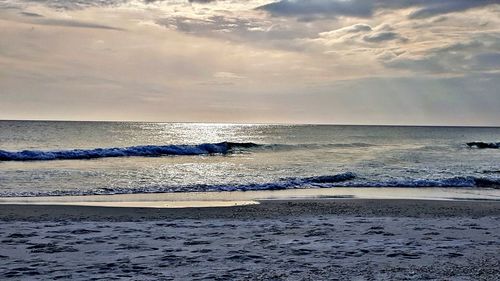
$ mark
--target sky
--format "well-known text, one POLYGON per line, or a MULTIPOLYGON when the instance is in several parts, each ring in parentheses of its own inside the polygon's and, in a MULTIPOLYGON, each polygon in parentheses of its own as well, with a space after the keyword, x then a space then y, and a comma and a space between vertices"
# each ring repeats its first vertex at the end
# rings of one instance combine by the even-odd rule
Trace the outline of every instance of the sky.
POLYGON ((176 0, 0 0, 0 119, 75 120, 119 120, 185 122, 295 123, 500 126, 500 0, 176 0))

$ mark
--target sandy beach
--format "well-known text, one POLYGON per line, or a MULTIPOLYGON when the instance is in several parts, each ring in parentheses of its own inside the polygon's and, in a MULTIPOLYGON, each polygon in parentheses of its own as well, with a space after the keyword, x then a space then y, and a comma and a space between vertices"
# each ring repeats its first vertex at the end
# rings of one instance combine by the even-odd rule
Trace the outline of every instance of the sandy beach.
POLYGON ((199 208, 130 208, 54 205, 0 205, 0 274, 3 280, 96 280, 100 279, 113 280, 499 280, 500 273, 500 201, 463 201, 380 199, 308 199, 304 200, 263 200, 257 205, 199 208))
POLYGON ((0 281, 96 280, 171 281, 330 281, 500 281, 500 0, 444 0, 440 1, 350 0, 176 0, 0 0, 0 281))

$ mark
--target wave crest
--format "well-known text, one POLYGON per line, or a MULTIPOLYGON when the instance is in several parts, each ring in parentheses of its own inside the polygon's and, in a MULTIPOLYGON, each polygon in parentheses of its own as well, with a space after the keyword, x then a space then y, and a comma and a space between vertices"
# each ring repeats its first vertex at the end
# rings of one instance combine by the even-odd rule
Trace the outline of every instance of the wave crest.
POLYGON ((287 151, 291 150, 333 148, 362 148, 374 146, 375 145, 364 143, 344 143, 322 144, 259 144, 251 142, 222 142, 218 143, 206 143, 195 145, 148 145, 125 147, 106 148, 84 149, 54 150, 47 151, 39 150, 33 150, 11 151, 0 150, 0 161, 37 161, 60 160, 77 160, 116 157, 130 157, 134 156, 151 157, 165 156, 169 155, 174 156, 178 156, 222 154, 227 154, 235 152, 256 151, 287 151))
POLYGON ((333 184, 351 180, 357 176, 353 173, 347 172, 339 174, 298 178, 291 178, 281 179, 275 182, 259 183, 237 184, 218 184, 214 185, 198 184, 187 186, 153 186, 130 188, 104 188, 89 190, 59 190, 43 192, 28 192, 6 193, 0 193, 0 196, 7 197, 15 197, 20 196, 24 197, 41 196, 59 196, 82 195, 102 195, 125 194, 152 193, 185 192, 202 192, 225 191, 239 191, 262 190, 277 190, 312 187, 331 187, 333 184))
POLYGON ((458 187, 456 188, 465 187, 497 188, 500 188, 500 178, 477 177, 473 176, 455 176, 457 177, 430 179, 403 179, 384 181, 360 181, 339 185, 337 186, 350 187, 458 187))
POLYGON ((492 143, 483 142, 479 142, 475 141, 477 142, 469 142, 465 144, 470 147, 475 147, 479 149, 499 149, 500 147, 500 142, 495 142, 497 143, 491 142, 492 143))
POLYGON ((135 146, 119 148, 74 149, 70 150, 55 150, 51 151, 31 150, 26 150, 15 152, 0 150, 0 161, 36 161, 59 160, 91 159, 111 157, 124 157, 137 156, 150 157, 170 155, 197 155, 220 154, 226 154, 235 149, 242 149, 256 147, 261 145, 253 143, 222 142, 220 143, 207 143, 196 145, 169 145, 159 146, 155 145, 135 146))
POLYGON ((471 188, 475 187, 484 188, 500 188, 500 178, 494 178, 467 176, 461 176, 437 179, 412 179, 385 181, 373 181, 357 180, 357 175, 351 172, 347 172, 338 174, 308 177, 287 178, 283 178, 273 182, 261 183, 231 184, 218 184, 214 185, 204 184, 198 184, 186 186, 149 186, 130 188, 122 188, 118 187, 110 188, 103 188, 88 190, 61 190, 29 192, 8 192, 0 193, 0 196, 7 197, 59 196, 98 195, 128 194, 149 193, 191 192, 243 191, 260 190, 278 190, 308 188, 363 187, 413 187, 417 188, 434 187, 438 187, 471 188))

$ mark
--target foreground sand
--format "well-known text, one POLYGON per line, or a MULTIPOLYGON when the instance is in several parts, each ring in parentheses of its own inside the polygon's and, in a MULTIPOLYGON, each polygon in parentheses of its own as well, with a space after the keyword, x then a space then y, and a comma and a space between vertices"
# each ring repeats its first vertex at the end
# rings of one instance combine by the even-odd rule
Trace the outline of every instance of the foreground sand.
POLYGON ((143 280, 389 280, 500 280, 500 201, 438 201, 416 200, 324 199, 320 200, 278 200, 264 201, 259 205, 233 207, 172 209, 21 205, 0 205, 0 275, 2 279, 23 280, 75 279, 80 280, 104 279, 143 280))

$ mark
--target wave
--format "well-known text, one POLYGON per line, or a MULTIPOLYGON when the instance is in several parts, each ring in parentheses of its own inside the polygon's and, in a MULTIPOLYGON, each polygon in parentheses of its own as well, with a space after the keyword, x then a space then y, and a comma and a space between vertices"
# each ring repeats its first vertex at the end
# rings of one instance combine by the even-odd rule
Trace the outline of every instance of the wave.
POLYGON ((207 143, 195 145, 148 145, 125 147, 106 148, 84 149, 56 150, 45 151, 39 150, 33 150, 11 151, 0 150, 0 161, 36 161, 92 159, 114 157, 126 157, 139 156, 146 157, 173 156, 214 155, 221 155, 237 152, 243 152, 258 149, 268 151, 283 151, 301 149, 341 148, 368 147, 374 145, 363 143, 358 143, 316 144, 259 144, 251 142, 221 142, 219 143, 207 143))
POLYGON ((500 188, 500 178, 494 178, 470 176, 457 176, 455 177, 436 179, 403 179, 384 181, 372 182, 374 181, 359 181, 351 184, 343 185, 338 186, 351 187, 469 187, 492 188, 500 188))
POLYGON ((325 143, 321 144, 310 143, 306 144, 274 144, 262 145, 259 147, 263 149, 280 150, 284 150, 305 149, 312 149, 335 148, 366 148, 376 146, 375 144, 363 143, 325 143))
POLYGON ((482 173, 487 174, 500 174, 500 170, 483 170, 482 173))
POLYGON ((26 150, 15 152, 0 150, 0 161, 32 161, 63 160, 90 159, 112 157, 124 157, 137 156, 150 157, 170 155, 196 155, 225 154, 229 153, 233 150, 257 147, 260 145, 253 143, 222 142, 220 143, 207 143, 196 145, 166 145, 162 146, 154 145, 135 146, 119 148, 74 149, 70 150, 55 150, 51 151, 31 150, 26 150))
POLYGON ((149 186, 130 188, 103 188, 87 190, 65 190, 43 191, 30 192, 26 191, 20 192, 6 192, 0 193, 1 197, 24 197, 47 196, 70 196, 93 195, 134 194, 149 193, 195 192, 245 191, 266 190, 301 189, 308 188, 363 187, 407 187, 422 188, 429 187, 472 188, 476 187, 481 188, 489 188, 500 189, 500 178, 494 178, 467 176, 463 177, 455 177, 436 179, 405 179, 386 181, 378 181, 358 180, 358 176, 354 173, 350 172, 340 173, 340 174, 305 177, 283 178, 273 182, 261 183, 233 184, 217 184, 213 185, 205 184, 198 184, 186 186, 149 186))
POLYGON ((475 147, 481 149, 500 149, 500 142, 495 142, 497 143, 491 142, 492 143, 482 142, 469 142, 468 141, 467 146, 471 147, 475 147))
POLYGON ((214 185, 202 184, 198 184, 187 186, 153 186, 130 188, 104 188, 88 190, 61 190, 33 192, 8 192, 0 193, 0 197, 15 197, 52 196, 103 195, 126 194, 151 193, 187 192, 203 192, 226 191, 240 191, 263 190, 277 190, 312 187, 325 187, 325 184, 333 184, 354 179, 356 175, 350 172, 321 176, 288 178, 278 180, 274 182, 262 183, 234 184, 218 184, 214 185))

